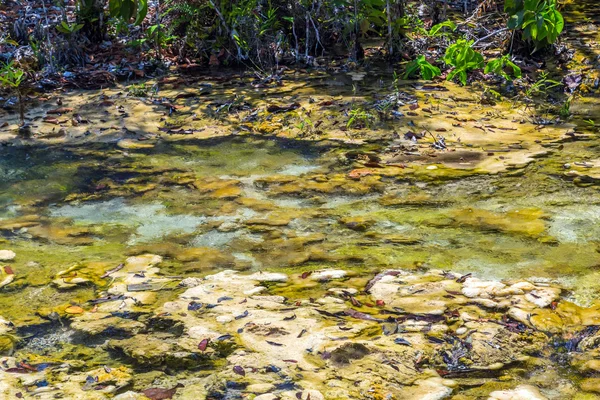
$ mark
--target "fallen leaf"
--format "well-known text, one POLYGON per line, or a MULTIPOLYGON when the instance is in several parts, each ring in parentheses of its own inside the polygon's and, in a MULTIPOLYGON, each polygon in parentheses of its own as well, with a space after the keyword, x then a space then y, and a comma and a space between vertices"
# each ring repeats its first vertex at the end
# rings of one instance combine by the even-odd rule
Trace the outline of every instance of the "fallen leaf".
POLYGON ((43 118, 43 122, 54 124, 58 125, 59 123, 58 119, 53 117, 51 117, 47 116, 43 118))
POLYGON ((73 108, 62 107, 57 109, 47 111, 47 114, 63 114, 68 113, 73 111, 73 108))
POLYGON ((152 400, 164 400, 171 399, 175 393, 179 385, 171 389, 159 388, 151 388, 141 391, 145 396, 152 400))
POLYGON ((80 314, 84 312, 84 309, 78 306, 70 306, 65 309, 65 313, 70 314, 80 314))
POLYGON ((246 317, 250 314, 249 313, 247 309, 245 312, 239 315, 235 316, 235 319, 238 320, 246 317))
POLYGON ((394 341, 395 345, 396 344, 407 346, 412 346, 410 342, 409 343, 406 339, 400 338, 396 338, 394 341))
POLYGON ((286 106, 271 105, 267 107, 267 111, 271 113, 275 113, 292 111, 300 107, 300 104, 296 102, 286 106))
POLYGON ((205 351, 210 341, 210 339, 204 339, 199 343, 198 348, 199 350, 203 352, 205 351))
POLYGON ((246 375, 244 368, 240 366, 234 366, 233 368, 233 372, 239 375, 244 376, 246 375))
POLYGON ((312 271, 306 271, 308 272, 303 272, 301 276, 302 279, 305 279, 312 274, 312 271))
POLYGON ((369 169, 363 168, 358 168, 360 169, 355 169, 351 171, 347 176, 351 179, 358 180, 363 177, 365 176, 372 175, 373 171, 369 169))

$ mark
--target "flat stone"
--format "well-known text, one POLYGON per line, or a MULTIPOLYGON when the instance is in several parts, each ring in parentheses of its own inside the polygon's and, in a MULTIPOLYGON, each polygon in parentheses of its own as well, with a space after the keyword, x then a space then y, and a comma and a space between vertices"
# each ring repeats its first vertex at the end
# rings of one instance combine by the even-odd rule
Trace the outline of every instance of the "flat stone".
POLYGON ((0 250, 0 261, 9 261, 13 260, 16 256, 16 253, 10 250, 0 250))
POLYGON ((488 298, 492 297, 505 288, 505 285, 500 282, 496 281, 483 281, 476 278, 467 278, 463 285, 462 292, 466 297, 473 298, 479 297, 480 298, 488 298))
POLYGON ((300 397, 296 394, 296 398, 300 398, 301 400, 324 400, 325 398, 322 393, 316 390, 312 390, 308 389, 309 390, 303 390, 300 395, 300 397))
POLYGON ((579 385, 582 391, 589 392, 600 393, 600 378, 586 378, 581 381, 579 385))
POLYGON ((232 316, 228 315, 221 315, 216 318, 216 321, 223 324, 227 323, 232 322, 234 318, 232 316))
POLYGON ((191 287, 195 287, 201 284, 202 283, 202 279, 193 277, 189 277, 184 279, 179 283, 179 286, 193 288, 191 287))
POLYGON ((274 394, 268 393, 264 394, 262 394, 258 396, 255 397, 254 400, 275 400, 280 398, 274 394))
POLYGON ((512 390, 495 391, 489 394, 488 400, 547 400, 547 397, 543 396, 535 386, 527 385, 521 385, 512 390))
POLYGON ((250 296, 258 294, 262 292, 267 289, 267 288, 263 286, 259 286, 246 291, 242 292, 246 295, 250 296))
POLYGON ((343 270, 323 270, 321 271, 317 271, 312 274, 311 277, 313 280, 322 281, 326 281, 334 279, 339 279, 344 278, 347 274, 347 272, 343 270))
POLYGON ((263 384, 255 384, 249 385, 246 389, 246 391, 252 393, 261 394, 266 393, 274 389, 274 385, 272 384, 265 383, 263 384))
POLYGON ((288 280, 288 276, 286 274, 280 273, 258 272, 253 274, 246 277, 247 279, 256 280, 260 282, 285 282, 288 280))
POLYGON ((449 381, 437 377, 417 381, 414 386, 412 386, 403 391, 401 399, 406 400, 440 400, 448 398, 453 392, 452 388, 446 385, 449 381))
POLYGON ((537 288, 531 291, 524 296, 530 302, 541 308, 547 307, 554 301, 558 299, 560 294, 561 290, 557 288, 545 287, 547 288, 537 288))

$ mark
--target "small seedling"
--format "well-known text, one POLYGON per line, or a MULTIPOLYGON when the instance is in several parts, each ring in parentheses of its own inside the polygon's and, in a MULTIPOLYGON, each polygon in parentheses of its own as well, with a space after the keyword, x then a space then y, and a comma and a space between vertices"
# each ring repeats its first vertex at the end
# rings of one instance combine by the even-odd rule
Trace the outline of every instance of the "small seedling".
POLYGON ((19 105, 19 117, 20 119, 19 126, 24 126, 25 122, 25 115, 23 99, 23 89, 22 85, 25 80, 25 75, 24 71, 14 65, 12 61, 4 65, 0 70, 0 84, 12 91, 17 93, 19 105))

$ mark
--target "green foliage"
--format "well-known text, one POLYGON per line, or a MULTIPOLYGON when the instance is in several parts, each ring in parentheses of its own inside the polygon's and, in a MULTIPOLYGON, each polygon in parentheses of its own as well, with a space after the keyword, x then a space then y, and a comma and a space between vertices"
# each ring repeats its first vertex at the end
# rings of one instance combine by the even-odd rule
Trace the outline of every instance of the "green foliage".
POLYGON ((374 120, 374 116, 366 111, 362 109, 358 108, 353 108, 349 113, 349 119, 346 126, 347 129, 353 128, 364 128, 370 126, 371 122, 374 120))
POLYGON ((564 20, 562 15, 557 9, 557 0, 505 0, 504 10, 509 14, 509 19, 507 25, 510 30, 522 29, 524 39, 528 40, 534 43, 535 47, 534 51, 538 49, 554 43, 564 28, 564 20))
POLYGON ((62 21, 56 28, 58 31, 62 33, 67 35, 71 35, 80 30, 84 27, 84 24, 80 24, 74 23, 70 24, 65 21, 62 21))
POLYGON ((444 36, 449 34, 449 32, 445 31, 444 28, 447 28, 452 32, 456 31, 457 27, 455 23, 452 21, 448 20, 437 24, 433 26, 427 31, 427 35, 431 37, 435 37, 444 36))
POLYGON ((559 114, 561 118, 566 119, 567 119, 572 115, 571 110, 571 105, 574 99, 574 95, 570 95, 565 101, 559 110, 559 114))
POLYGON ((452 71, 447 75, 447 80, 451 81, 457 76, 462 85, 466 85, 467 81, 467 72, 483 67, 484 61, 483 56, 471 48, 473 41, 468 41, 464 39, 460 39, 448 47, 442 60, 448 65, 454 67, 452 71))
POLYGON ((24 71, 16 67, 12 61, 0 67, 0 84, 3 86, 13 90, 18 90, 25 79, 25 75, 24 71))
POLYGON ((490 60, 487 64, 484 70, 484 73, 488 74, 492 73, 503 77, 508 81, 512 80, 510 75, 505 72, 506 67, 511 68, 512 76, 516 78, 521 78, 522 76, 521 68, 519 67, 511 61, 508 55, 505 55, 500 58, 490 60))
POLYGON ((139 97, 147 97, 149 90, 145 83, 142 83, 138 84, 134 84, 130 85, 127 89, 127 91, 130 96, 139 97))
POLYGON ((141 47, 145 44, 151 44, 159 47, 160 48, 164 48, 176 38, 175 36, 166 34, 166 27, 162 24, 156 25, 157 24, 149 26, 145 33, 145 37, 129 42, 129 45, 133 47, 141 47))
POLYGON ((419 73, 422 78, 426 80, 431 80, 436 77, 442 74, 439 68, 429 63, 426 59, 424 55, 419 55, 416 59, 412 61, 407 65, 406 70, 403 76, 403 79, 413 76, 419 73))
POLYGON ((19 125, 22 126, 25 124, 25 116, 22 85, 25 80, 25 72, 21 69, 15 66, 13 62, 11 61, 0 68, 0 86, 3 86, 13 91, 15 91, 18 96, 19 102, 19 125))
POLYGON ((128 22, 134 22, 135 26, 141 24, 148 12, 148 5, 147 0, 109 0, 109 8, 110 16, 114 18, 120 18, 128 22))
POLYGON ((546 95, 547 91, 555 87, 562 85, 560 82, 554 80, 548 79, 548 72, 542 72, 537 80, 531 86, 526 89, 525 94, 528 98, 529 97, 540 95, 546 95))

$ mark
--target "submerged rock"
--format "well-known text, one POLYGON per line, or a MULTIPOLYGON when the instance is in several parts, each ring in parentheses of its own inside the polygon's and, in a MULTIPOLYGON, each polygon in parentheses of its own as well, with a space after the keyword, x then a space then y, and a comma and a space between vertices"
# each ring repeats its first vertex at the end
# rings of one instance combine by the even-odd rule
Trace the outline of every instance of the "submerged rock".
POLYGON ((490 393, 488 400, 547 400, 547 397, 543 396, 536 387, 529 385, 518 385, 514 390, 509 390, 497 391, 490 393))
POLYGON ((10 250, 0 250, 0 261, 9 261, 13 260, 16 256, 16 253, 10 250))

